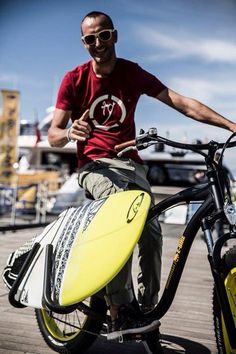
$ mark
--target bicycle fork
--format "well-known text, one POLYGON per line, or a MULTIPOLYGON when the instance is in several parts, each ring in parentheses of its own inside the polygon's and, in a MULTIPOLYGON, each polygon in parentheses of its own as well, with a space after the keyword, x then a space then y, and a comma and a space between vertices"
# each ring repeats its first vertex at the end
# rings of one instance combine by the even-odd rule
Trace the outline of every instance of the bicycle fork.
POLYGON ((224 278, 222 270, 222 263, 221 252, 223 244, 231 237, 230 233, 226 234, 218 239, 215 243, 213 243, 212 230, 211 232, 210 224, 207 219, 203 219, 202 224, 202 230, 203 230, 208 250, 208 258, 216 289, 217 296, 223 316, 230 344, 232 349, 236 349, 236 340, 234 319, 233 318, 224 282, 224 278))

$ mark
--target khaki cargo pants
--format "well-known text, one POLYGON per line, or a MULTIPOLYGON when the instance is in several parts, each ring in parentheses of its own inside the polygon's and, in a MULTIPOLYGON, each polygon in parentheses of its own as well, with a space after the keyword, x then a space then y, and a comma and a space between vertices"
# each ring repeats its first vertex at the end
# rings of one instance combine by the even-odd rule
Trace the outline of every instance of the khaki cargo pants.
MULTIPOLYGON (((78 181, 80 186, 87 191, 96 199, 118 192, 131 189, 139 189, 147 191, 151 194, 150 186, 146 178, 147 168, 140 164, 136 163, 130 159, 106 158, 102 158, 97 160, 90 162, 79 170, 78 181)), ((155 305, 158 300, 158 294, 160 287, 161 261, 162 251, 162 238, 161 229, 157 220, 153 220, 152 222, 146 225, 139 241, 139 263, 138 286, 138 300, 143 306, 155 305)), ((132 280, 131 273, 132 259, 130 259, 119 273, 106 287, 106 299, 108 303, 120 305, 133 301, 132 280)))

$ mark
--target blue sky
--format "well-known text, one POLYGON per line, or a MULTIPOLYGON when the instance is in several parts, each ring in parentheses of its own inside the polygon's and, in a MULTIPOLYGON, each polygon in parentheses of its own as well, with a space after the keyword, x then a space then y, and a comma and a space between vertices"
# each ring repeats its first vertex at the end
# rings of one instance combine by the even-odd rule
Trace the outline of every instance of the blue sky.
MULTIPOLYGON (((40 120, 44 117, 46 108, 54 103, 58 87, 65 72, 88 60, 88 55, 80 41, 80 20, 90 10, 100 10, 106 12, 111 16, 118 31, 117 55, 138 62, 142 67, 158 76, 161 81, 171 88, 184 95, 198 99, 228 118, 236 121, 236 4, 235 0, 120 0, 89 0, 83 1, 65 0, 0 0, 0 88, 18 89, 21 94, 21 118, 33 120, 36 112, 40 120)), ((136 120, 138 129, 156 126, 163 136, 168 131, 171 138, 191 141, 196 138, 205 139, 222 139, 230 135, 224 130, 202 125, 184 117, 180 114, 154 99, 142 97, 137 108, 136 120)))

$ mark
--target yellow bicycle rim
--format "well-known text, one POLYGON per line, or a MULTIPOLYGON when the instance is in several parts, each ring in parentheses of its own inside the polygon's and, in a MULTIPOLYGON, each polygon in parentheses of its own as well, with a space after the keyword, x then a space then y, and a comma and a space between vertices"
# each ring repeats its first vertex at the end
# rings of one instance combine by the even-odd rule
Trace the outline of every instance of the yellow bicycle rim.
MULTIPOLYGON (((49 316, 48 311, 44 310, 42 310, 43 319, 46 327, 48 331, 52 336, 52 337, 61 341, 65 341, 65 342, 73 339, 77 336, 80 331, 80 329, 77 329, 72 326, 71 329, 69 325, 67 326, 69 327, 71 331, 69 333, 65 333, 64 330, 60 329, 58 325, 53 317, 49 316)), ((67 315, 63 315, 65 317, 65 321, 67 315)), ((84 325, 80 323, 80 327, 84 325)))
MULTIPOLYGON (((232 269, 231 270, 225 280, 225 285, 228 298, 231 310, 232 315, 233 315, 235 327, 236 329, 236 267, 232 269)), ((224 321, 223 316, 222 317, 222 325, 224 342, 225 346, 226 354, 236 354, 236 349, 231 348, 229 340, 224 321)))

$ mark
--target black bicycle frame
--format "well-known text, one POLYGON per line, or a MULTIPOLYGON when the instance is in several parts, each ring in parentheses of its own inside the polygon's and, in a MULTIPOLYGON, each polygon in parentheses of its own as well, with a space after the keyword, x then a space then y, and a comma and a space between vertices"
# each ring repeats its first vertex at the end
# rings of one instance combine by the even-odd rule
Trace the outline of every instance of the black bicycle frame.
MULTIPOLYGON (((194 201, 201 201, 202 205, 198 209, 191 218, 186 227, 182 235, 179 239, 179 242, 165 286, 160 300, 154 310, 144 315, 147 317, 155 317, 159 319, 165 315, 169 309, 174 299, 185 265, 190 250, 194 240, 200 227, 207 229, 210 233, 216 218, 222 216, 222 211, 218 211, 218 216, 214 216, 215 211, 217 211, 219 205, 219 201, 215 202, 215 192, 212 193, 212 182, 204 185, 198 185, 184 190, 160 202, 151 208, 146 222, 151 222, 153 218, 157 217, 170 207, 174 207, 181 203, 188 203, 194 201), (213 217, 206 223, 206 217, 213 214, 213 217)), ((220 252, 223 244, 230 236, 220 238, 214 245, 208 244, 208 257, 211 268, 220 306, 222 311, 230 342, 232 348, 236 348, 236 341, 234 321, 231 313, 227 295, 222 277, 220 272, 221 262, 220 252)), ((213 185, 213 190, 214 192, 215 185, 213 185)))
POLYGON ((213 208, 212 197, 210 193, 208 184, 191 187, 167 198, 151 208, 148 217, 147 222, 150 222, 153 218, 157 217, 170 207, 176 206, 181 203, 189 203, 192 201, 199 201, 205 200, 203 203, 194 214, 188 223, 182 235, 179 240, 179 243, 177 248, 163 293, 159 302, 153 311, 146 316, 150 315, 160 319, 165 315, 172 303, 181 278, 182 273, 190 250, 195 237, 201 225, 202 218, 213 208))

